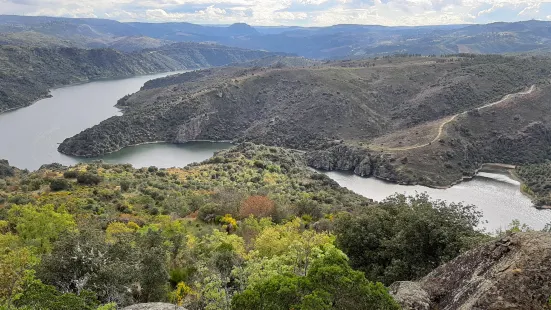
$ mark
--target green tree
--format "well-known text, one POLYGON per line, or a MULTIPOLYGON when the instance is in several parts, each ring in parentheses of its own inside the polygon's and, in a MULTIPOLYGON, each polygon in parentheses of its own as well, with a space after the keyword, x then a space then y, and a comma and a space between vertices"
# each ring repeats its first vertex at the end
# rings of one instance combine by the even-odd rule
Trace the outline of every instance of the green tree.
POLYGON ((28 248, 19 248, 17 249, 3 249, 3 252, 0 252, 0 305, 6 305, 8 309, 9 309, 15 297, 22 292, 25 281, 28 277, 32 276, 33 272, 32 268, 38 261, 37 257, 34 256, 28 248))
POLYGON ((168 295, 169 290, 168 283, 169 279, 168 264, 168 248, 162 236, 160 231, 156 231, 152 229, 147 229, 139 239, 138 243, 140 250, 140 260, 139 267, 140 283, 139 300, 143 302, 147 302, 164 300, 168 295))
POLYGON ((232 309, 262 309, 277 310, 300 309, 304 310, 325 309, 350 309, 367 310, 372 309, 391 310, 400 309, 398 305, 392 298, 382 284, 369 282, 364 276, 362 272, 355 271, 349 266, 347 256, 339 250, 331 246, 314 261, 306 276, 300 276, 292 273, 278 274, 268 277, 250 286, 241 293, 234 295, 232 302, 232 309))
POLYGON ((134 241, 133 239, 119 237, 114 243, 105 243, 105 232, 98 230, 85 230, 78 233, 65 234, 55 243, 51 253, 43 257, 37 269, 37 276, 46 283, 54 286, 64 292, 71 292, 78 295, 84 290, 89 290, 95 292, 102 303, 115 302, 122 305, 134 302, 130 289, 136 281, 136 275, 140 273, 138 268, 139 260, 139 249, 132 245, 134 241))
POLYGON ((415 279, 425 275, 441 264, 454 258, 464 250, 488 237, 477 230, 480 214, 471 206, 465 206, 461 204, 453 204, 447 205, 442 202, 432 202, 425 194, 414 197, 406 197, 402 194, 388 198, 376 208, 366 208, 358 214, 341 214, 336 221, 337 244, 350 258, 353 267, 365 272, 367 278, 373 281, 379 281, 389 285, 395 281, 415 279))

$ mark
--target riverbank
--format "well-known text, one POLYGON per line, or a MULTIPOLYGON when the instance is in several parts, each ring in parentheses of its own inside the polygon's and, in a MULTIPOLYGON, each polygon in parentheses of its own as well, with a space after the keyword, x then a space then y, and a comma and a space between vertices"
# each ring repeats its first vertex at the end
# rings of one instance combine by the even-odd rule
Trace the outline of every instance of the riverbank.
POLYGON ((144 145, 160 144, 179 145, 185 145, 189 143, 200 142, 204 142, 216 144, 216 143, 227 144, 234 144, 233 140, 221 140, 217 141, 209 140, 190 140, 188 141, 179 143, 175 143, 167 141, 156 141, 139 143, 122 147, 120 149, 108 152, 100 156, 82 155, 78 155, 66 154, 59 150, 58 151, 63 154, 69 156, 79 158, 96 159, 100 159, 108 155, 117 153, 126 149, 127 149, 144 145))

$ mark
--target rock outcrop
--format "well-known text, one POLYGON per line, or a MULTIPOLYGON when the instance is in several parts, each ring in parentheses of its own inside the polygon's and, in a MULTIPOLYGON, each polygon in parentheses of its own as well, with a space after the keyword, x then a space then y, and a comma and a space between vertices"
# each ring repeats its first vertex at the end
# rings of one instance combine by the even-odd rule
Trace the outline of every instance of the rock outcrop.
POLYGON ((137 304, 126 307, 121 310, 186 310, 185 308, 177 306, 172 304, 164 303, 145 303, 141 304, 137 304))
POLYGON ((0 159, 0 178, 2 178, 12 176, 15 174, 15 169, 8 164, 10 163, 6 160, 0 159))
POLYGON ((418 282, 396 282, 390 288, 391 292, 397 301, 406 309, 424 310, 433 309, 443 310, 470 309, 488 310, 495 309, 549 309, 548 301, 551 294, 551 233, 530 232, 528 233, 515 233, 486 244, 470 251, 460 256, 454 260, 436 269, 418 282))
POLYGON ((321 169, 329 171, 337 170, 346 171, 352 171, 356 174, 362 176, 372 176, 371 159, 367 149, 365 149, 349 146, 344 144, 340 144, 324 150, 320 150, 309 152, 306 156, 308 165, 317 169, 321 169))

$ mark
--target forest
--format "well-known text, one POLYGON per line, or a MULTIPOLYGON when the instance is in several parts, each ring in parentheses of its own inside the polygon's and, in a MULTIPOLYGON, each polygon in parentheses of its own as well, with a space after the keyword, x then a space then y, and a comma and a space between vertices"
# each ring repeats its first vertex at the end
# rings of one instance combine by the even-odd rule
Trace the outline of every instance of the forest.
POLYGON ((115 309, 142 302, 167 302, 193 309, 400 309, 386 288, 397 280, 415 280, 468 249, 490 238, 477 229, 481 215, 474 207, 432 201, 426 196, 407 197, 396 195, 379 204, 342 188, 329 178, 308 168, 297 151, 245 143, 223 151, 207 161, 182 168, 160 169, 153 167, 137 169, 128 164, 113 165, 97 162, 67 167, 58 164, 46 165, 36 172, 30 172, 12 167, 5 161, 0 162, 0 309, 115 309))

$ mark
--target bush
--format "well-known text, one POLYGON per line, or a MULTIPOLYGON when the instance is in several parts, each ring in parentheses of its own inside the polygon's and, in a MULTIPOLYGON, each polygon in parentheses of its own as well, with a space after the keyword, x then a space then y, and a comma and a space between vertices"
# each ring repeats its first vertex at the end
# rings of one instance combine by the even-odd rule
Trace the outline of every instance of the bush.
POLYGON ((67 180, 63 179, 55 179, 50 182, 50 189, 53 191, 61 191, 69 189, 71 186, 69 182, 67 180))
POLYGON ((121 191, 126 192, 130 189, 131 185, 131 182, 127 180, 122 180, 120 183, 121 191))
POLYGON ((78 174, 78 172, 74 170, 68 170, 70 171, 65 171, 63 175, 65 177, 63 178, 72 179, 77 178, 78 174))
POLYGON ((25 288, 25 290, 21 295, 14 303, 18 307, 33 309, 50 310, 71 310, 75 309, 90 310, 95 310, 99 304, 94 293, 84 290, 78 295, 71 293, 67 293, 63 294, 56 290, 54 286, 46 285, 36 281, 25 288))
POLYGON ((86 172, 84 173, 79 173, 77 177, 77 181, 79 184, 90 185, 96 185, 100 183, 101 181, 101 177, 95 174, 89 173, 90 172, 86 172))

